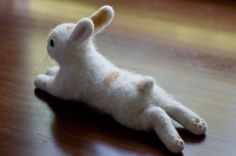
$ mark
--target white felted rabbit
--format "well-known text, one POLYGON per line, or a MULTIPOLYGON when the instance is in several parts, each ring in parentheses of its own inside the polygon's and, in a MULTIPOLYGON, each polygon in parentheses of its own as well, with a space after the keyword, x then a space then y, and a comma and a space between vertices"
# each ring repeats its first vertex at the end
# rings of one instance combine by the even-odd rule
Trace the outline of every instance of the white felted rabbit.
POLYGON ((195 113, 184 106, 169 95, 161 88, 157 85, 152 77, 130 72, 124 69, 119 68, 113 64, 97 51, 92 39, 111 22, 114 15, 113 7, 107 6, 103 6, 91 16, 87 18, 83 18, 76 23, 67 23, 59 25, 52 30, 49 35, 47 48, 49 55, 60 65, 48 69, 47 73, 38 75, 35 81, 35 87, 45 91, 50 94, 62 99, 83 102, 101 111, 111 115, 121 124, 136 130, 145 130, 154 129, 156 133, 169 150, 175 153, 181 152, 184 147, 184 143, 172 123, 171 118, 179 122, 184 128, 197 135, 205 134, 207 127, 206 122, 195 113))

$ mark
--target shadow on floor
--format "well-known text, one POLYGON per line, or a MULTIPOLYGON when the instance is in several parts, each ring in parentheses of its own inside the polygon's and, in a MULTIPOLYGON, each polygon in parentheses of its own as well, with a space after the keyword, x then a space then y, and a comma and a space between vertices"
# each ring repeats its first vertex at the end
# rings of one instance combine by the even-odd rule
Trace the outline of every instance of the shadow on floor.
MULTIPOLYGON (((95 110, 88 107, 84 104, 76 102, 72 102, 64 101, 49 95, 45 92, 36 89, 35 94, 38 98, 47 103, 47 104, 54 113, 55 114, 55 118, 52 124, 52 132, 54 137, 57 144, 62 150, 70 155, 94 155, 92 156, 101 155, 136 155, 168 155, 172 154, 165 147, 158 138, 154 132, 140 132, 132 130, 123 126, 118 123, 108 115, 102 114, 95 110)), ((199 143, 204 141, 205 136, 196 136, 190 133, 183 129, 178 130, 186 143, 199 143)), ((183 155, 182 153, 177 155, 183 155)))

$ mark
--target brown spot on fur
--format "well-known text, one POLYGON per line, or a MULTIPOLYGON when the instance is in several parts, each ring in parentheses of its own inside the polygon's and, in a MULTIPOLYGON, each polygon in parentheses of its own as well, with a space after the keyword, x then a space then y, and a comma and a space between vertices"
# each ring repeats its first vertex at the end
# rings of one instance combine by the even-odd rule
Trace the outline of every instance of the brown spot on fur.
POLYGON ((107 11, 102 9, 103 10, 100 10, 93 15, 91 17, 92 22, 93 21, 95 28, 96 29, 100 27, 107 21, 108 17, 109 16, 107 11))
POLYGON ((144 81, 140 80, 136 80, 138 81, 134 81, 134 83, 136 87, 139 91, 143 91, 143 89, 144 81))
POLYGON ((111 83, 112 82, 114 81, 119 77, 120 73, 116 71, 112 71, 104 80, 103 83, 106 85, 104 86, 109 86, 111 83))

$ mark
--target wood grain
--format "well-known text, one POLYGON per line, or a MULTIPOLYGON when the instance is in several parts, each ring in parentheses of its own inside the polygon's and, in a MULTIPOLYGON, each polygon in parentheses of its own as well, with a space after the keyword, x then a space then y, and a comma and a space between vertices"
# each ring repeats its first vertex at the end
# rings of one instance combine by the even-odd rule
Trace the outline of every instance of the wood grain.
POLYGON ((154 133, 137 132, 124 127, 115 122, 112 118, 89 108, 85 104, 68 102, 57 99, 39 90, 34 90, 33 81, 36 75, 45 71, 53 63, 46 54, 46 47, 47 33, 56 25, 63 22, 76 22, 79 18, 91 15, 91 13, 105 3, 112 4, 116 11, 116 15, 112 25, 103 33, 97 36, 97 44, 102 53, 119 66, 151 75, 156 78, 159 84, 179 100, 205 118, 210 128, 206 136, 195 136, 182 129, 178 129, 186 144, 185 149, 181 155, 192 156, 234 156, 236 152, 236 119, 236 78, 236 17, 236 5, 234 1, 192 0, 155 0, 137 1, 131 0, 111 1, 93 0, 89 1, 63 0, 59 1, 53 0, 0 0, 0 125, 0 156, 43 156, 87 155, 92 156, 161 155, 171 155, 154 133))

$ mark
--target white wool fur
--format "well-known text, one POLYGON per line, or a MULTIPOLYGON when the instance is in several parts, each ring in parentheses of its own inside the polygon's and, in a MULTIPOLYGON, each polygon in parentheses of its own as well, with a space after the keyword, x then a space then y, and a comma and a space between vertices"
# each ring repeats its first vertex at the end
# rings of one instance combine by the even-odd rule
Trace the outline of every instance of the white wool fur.
POLYGON ((147 130, 154 129, 159 137, 169 150, 175 153, 181 152, 184 147, 184 143, 172 123, 171 118, 182 124, 184 128, 197 135, 205 134, 207 127, 206 122, 195 113, 184 106, 169 95, 161 88, 157 85, 152 77, 146 76, 131 72, 127 70, 119 68, 106 59, 102 54, 98 52, 94 44, 93 38, 109 24, 113 18, 114 12, 110 6, 105 6, 99 9, 105 11, 107 18, 101 26, 96 27, 90 17, 79 20, 76 24, 72 23, 68 23, 59 25, 52 30, 48 37, 48 54, 60 65, 58 66, 49 68, 46 74, 41 74, 36 77, 35 82, 36 87, 49 93, 55 96, 66 100, 81 101, 93 107, 114 117, 120 123, 135 130, 147 130))

